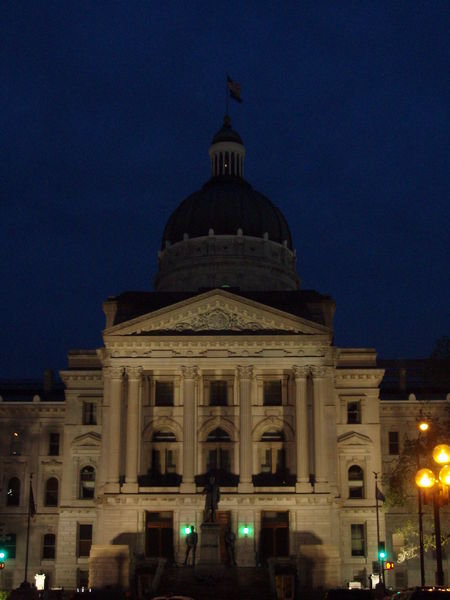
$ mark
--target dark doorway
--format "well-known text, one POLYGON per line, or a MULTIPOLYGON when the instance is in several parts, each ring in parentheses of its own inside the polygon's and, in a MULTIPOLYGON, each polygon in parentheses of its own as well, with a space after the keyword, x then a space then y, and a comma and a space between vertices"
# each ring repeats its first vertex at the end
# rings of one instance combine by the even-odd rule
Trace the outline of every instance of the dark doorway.
POLYGON ((161 557, 173 562, 174 558, 173 531, 173 512, 146 512, 146 556, 151 557, 161 557))
POLYGON ((289 516, 288 512, 281 512, 263 511, 261 518, 261 527, 260 544, 261 558, 263 562, 272 557, 285 557, 289 556, 289 516))
POLYGON ((229 562, 226 548, 225 539, 225 534, 228 528, 231 527, 231 511, 217 511, 216 516, 216 521, 220 526, 220 558, 222 563, 226 564, 229 562))

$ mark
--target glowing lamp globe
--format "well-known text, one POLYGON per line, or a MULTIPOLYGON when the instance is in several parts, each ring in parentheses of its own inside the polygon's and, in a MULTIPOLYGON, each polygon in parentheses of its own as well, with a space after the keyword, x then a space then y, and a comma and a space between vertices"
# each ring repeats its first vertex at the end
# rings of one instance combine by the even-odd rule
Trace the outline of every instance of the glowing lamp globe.
POLYGON ((439 473, 439 479, 442 484, 448 486, 450 486, 450 465, 443 466, 439 473))
POLYGON ((446 444, 440 444, 435 447, 433 451, 433 459, 439 464, 444 465, 450 463, 450 446, 446 444))
POLYGON ((435 477, 433 473, 430 469, 424 468, 419 470, 416 474, 415 479, 416 485, 421 488, 432 488, 435 483, 435 477))
POLYGON ((428 430, 429 428, 429 423, 425 421, 421 421, 418 426, 418 427, 421 432, 424 432, 428 430))

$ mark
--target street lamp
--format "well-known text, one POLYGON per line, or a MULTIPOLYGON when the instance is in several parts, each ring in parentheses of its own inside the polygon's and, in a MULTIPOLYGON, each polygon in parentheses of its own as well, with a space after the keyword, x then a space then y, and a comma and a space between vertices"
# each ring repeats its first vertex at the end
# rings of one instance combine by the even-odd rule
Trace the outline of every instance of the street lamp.
POLYGON ((427 468, 421 469, 417 471, 415 479, 416 485, 422 489, 433 489, 433 495, 434 523, 435 533, 437 570, 436 571, 436 584, 441 586, 444 585, 444 578, 442 562, 441 532, 440 529, 440 495, 444 504, 448 501, 448 487, 450 483, 450 446, 446 444, 439 444, 433 450, 432 454, 433 458, 441 467, 439 474, 437 478, 432 470, 427 468))
MULTIPOLYGON (((423 526, 422 497, 421 488, 418 486, 418 513, 419 535, 419 550, 420 562, 421 582, 421 586, 424 587, 425 585, 424 551, 423 526)), ((419 432, 417 442, 417 452, 416 456, 417 460, 417 470, 419 471, 421 467, 420 462, 421 438, 421 434, 427 432, 429 428, 429 422, 421 417, 417 424, 419 432)))

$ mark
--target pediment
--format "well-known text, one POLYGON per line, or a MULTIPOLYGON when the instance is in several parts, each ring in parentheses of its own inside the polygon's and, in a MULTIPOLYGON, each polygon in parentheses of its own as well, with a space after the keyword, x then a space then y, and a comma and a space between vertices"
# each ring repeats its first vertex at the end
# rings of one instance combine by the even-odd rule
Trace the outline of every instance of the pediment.
POLYGON ((101 436, 96 433, 91 432, 84 434, 77 437, 72 441, 72 446, 81 447, 93 447, 98 448, 101 443, 101 436))
POLYGON ((371 438, 363 434, 354 431, 350 431, 338 437, 338 444, 342 447, 368 446, 368 444, 372 444, 371 438))
POLYGON ((104 330, 104 335, 130 336, 135 335, 156 335, 160 333, 182 334, 187 333, 216 332, 257 333, 262 334, 266 333, 321 335, 331 334, 330 329, 325 326, 252 300, 247 299, 222 290, 213 290, 136 318, 104 330))

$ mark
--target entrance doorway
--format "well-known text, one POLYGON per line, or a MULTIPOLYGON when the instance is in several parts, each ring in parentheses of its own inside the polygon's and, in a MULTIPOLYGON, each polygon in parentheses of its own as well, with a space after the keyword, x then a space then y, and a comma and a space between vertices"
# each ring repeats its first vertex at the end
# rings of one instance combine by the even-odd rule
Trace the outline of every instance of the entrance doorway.
POLYGON ((228 528, 231 527, 231 511, 217 511, 216 516, 216 521, 220 526, 220 559, 223 565, 229 562, 226 548, 225 539, 225 534, 228 528))
POLYGON ((263 511, 261 517, 261 524, 260 547, 261 560, 264 562, 269 558, 274 557, 285 557, 289 556, 289 516, 288 512, 263 511))
POLYGON ((146 511, 146 541, 145 548, 147 557, 161 557, 173 562, 174 558, 173 529, 173 513, 168 511, 164 512, 152 512, 146 511))

